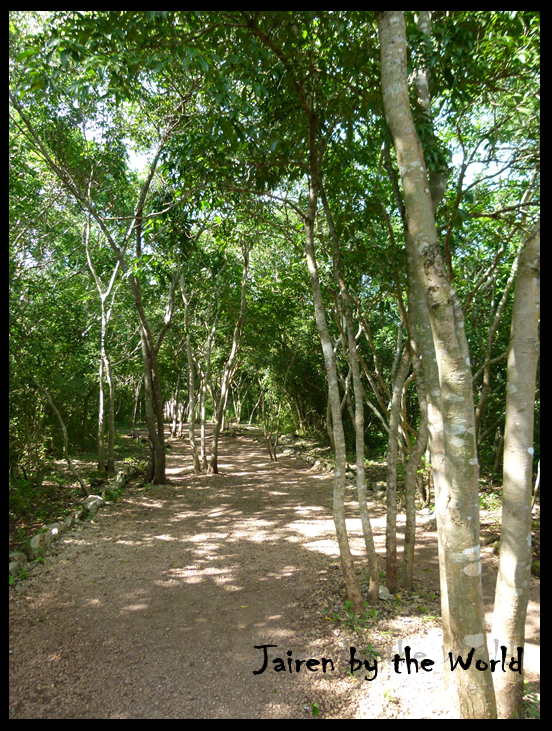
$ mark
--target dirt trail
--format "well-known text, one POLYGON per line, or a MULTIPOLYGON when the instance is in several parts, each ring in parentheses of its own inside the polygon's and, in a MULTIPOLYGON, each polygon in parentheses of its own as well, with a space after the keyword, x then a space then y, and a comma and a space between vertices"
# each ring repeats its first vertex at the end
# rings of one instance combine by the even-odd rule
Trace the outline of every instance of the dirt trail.
MULTIPOLYGON (((222 439, 218 476, 193 476, 187 443, 172 441, 167 472, 171 484, 147 490, 129 489, 121 502, 99 513, 95 520, 65 537, 57 552, 10 593, 10 718, 310 718, 315 702, 322 718, 385 717, 453 718, 441 693, 438 672, 422 680, 386 675, 383 664, 374 683, 349 677, 346 664, 352 638, 324 616, 344 601, 331 513, 332 477, 310 471, 302 461, 284 458, 274 465, 259 443, 248 435, 222 439), (333 658, 335 670, 321 671, 274 672, 272 658, 281 656, 287 663, 288 650, 294 659, 333 658), (254 676, 264 662, 260 645, 271 645, 268 670, 254 676)), ((405 616, 387 616, 383 607, 378 626, 390 638, 415 636, 432 652, 439 651, 439 622, 418 623, 405 616)), ((434 535, 421 533, 416 573, 420 582, 434 591, 438 586, 434 535)), ((353 530, 353 551, 363 556, 360 522, 356 517, 347 523, 353 530)), ((375 520, 378 546, 383 553, 384 530, 381 505, 375 520)), ((529 612, 534 625, 539 614, 536 603, 529 612)), ((357 515, 351 491, 350 515, 357 515)))

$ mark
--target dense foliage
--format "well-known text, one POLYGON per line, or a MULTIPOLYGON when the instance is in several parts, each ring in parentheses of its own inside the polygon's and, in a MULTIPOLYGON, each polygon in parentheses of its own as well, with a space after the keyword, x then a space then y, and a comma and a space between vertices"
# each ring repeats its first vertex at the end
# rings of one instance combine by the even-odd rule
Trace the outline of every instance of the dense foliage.
MULTIPOLYGON (((197 389, 206 371, 207 344, 214 325, 207 410, 211 415, 239 313, 242 250, 250 251, 246 317, 226 419, 260 419, 259 397, 275 410, 281 401, 285 429, 325 431, 327 394, 304 257, 302 217, 306 205, 309 146, 306 111, 316 115, 323 184, 340 238, 345 281, 355 302, 365 391, 366 444, 369 456, 380 456, 386 449, 389 400, 404 335, 407 287, 400 191, 382 108, 375 23, 371 11, 10 11, 10 451, 10 472, 40 482, 47 460, 62 451, 60 426, 38 384, 47 390, 66 423, 72 448, 94 450, 97 438, 98 371, 103 340, 113 371, 116 423, 130 424, 141 379, 139 322, 127 282, 135 277, 154 337, 160 337, 159 376, 164 401, 188 398, 184 304, 177 286, 180 276, 190 299, 188 327, 196 365, 197 389), (92 266, 106 292, 112 276, 107 326, 102 337, 102 301, 92 266), (129 222, 140 206, 141 245, 136 245, 129 222)), ((479 413, 480 458, 484 469, 498 469, 504 416, 506 353, 509 337, 516 253, 533 221, 539 197, 538 78, 539 11, 435 11, 429 41, 408 12, 411 73, 430 68, 431 111, 412 100, 429 170, 447 184, 436 218, 449 273, 464 304, 479 413)), ((318 264, 344 395, 351 392, 342 316, 326 220, 320 211, 317 224, 318 264)), ((413 384, 404 393, 404 448, 420 417, 413 384)), ((348 440, 353 441, 351 397, 343 403, 348 440)))

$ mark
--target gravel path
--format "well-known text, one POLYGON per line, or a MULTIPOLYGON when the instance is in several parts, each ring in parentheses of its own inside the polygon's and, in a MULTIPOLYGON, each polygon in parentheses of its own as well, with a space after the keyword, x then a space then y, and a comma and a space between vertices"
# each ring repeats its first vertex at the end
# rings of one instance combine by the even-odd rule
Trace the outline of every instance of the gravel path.
MULTIPOLYGON (((167 473, 171 485, 148 489, 129 488, 121 502, 100 512, 94 520, 64 537, 56 552, 10 592, 10 718, 312 718, 313 703, 325 718, 454 718, 441 691, 439 672, 415 680, 394 675, 382 664, 374 683, 349 675, 347 664, 351 645, 357 643, 359 653, 368 646, 368 637, 348 632, 328 619, 331 612, 343 607, 344 596, 331 514, 332 477, 310 471, 302 461, 285 458, 271 464, 263 447, 249 435, 222 439, 219 476, 193 476, 186 442, 172 442, 167 473), (277 673, 273 659, 281 657, 287 668, 288 652, 296 659, 321 661, 277 673), (333 659, 334 671, 322 672, 322 658, 333 659), (265 663, 263 645, 267 645, 268 666, 264 673, 253 674, 265 663)), ((378 621, 369 636, 371 648, 391 649, 397 636, 425 641, 424 652, 439 652, 439 622, 382 607, 378 621)), ((422 534, 417 563, 418 580, 437 587, 434 537, 422 534)), ((360 521, 351 518, 353 551, 363 557, 360 521)), ((381 550, 384 532, 380 505, 376 539, 381 550)), ((358 516, 351 491, 349 515, 358 516)))

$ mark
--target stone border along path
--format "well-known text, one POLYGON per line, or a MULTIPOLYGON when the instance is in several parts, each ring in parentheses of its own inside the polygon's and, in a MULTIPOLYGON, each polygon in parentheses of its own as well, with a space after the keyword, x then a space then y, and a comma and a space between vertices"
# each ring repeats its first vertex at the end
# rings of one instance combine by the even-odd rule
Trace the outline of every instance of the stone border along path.
MULTIPOLYGON (((105 499, 98 495, 91 494, 84 499, 81 505, 73 514, 68 516, 60 523, 54 523, 43 526, 39 532, 32 537, 27 548, 11 552, 9 556, 9 575, 13 577, 14 581, 18 581, 21 571, 25 571, 32 567, 37 560, 44 558, 49 548, 64 534, 75 526, 93 518, 101 507, 107 504, 105 499)), ((106 485, 102 491, 105 492, 110 489, 119 491, 131 480, 140 474, 141 470, 137 469, 135 465, 127 465, 119 472, 111 483, 106 485)))

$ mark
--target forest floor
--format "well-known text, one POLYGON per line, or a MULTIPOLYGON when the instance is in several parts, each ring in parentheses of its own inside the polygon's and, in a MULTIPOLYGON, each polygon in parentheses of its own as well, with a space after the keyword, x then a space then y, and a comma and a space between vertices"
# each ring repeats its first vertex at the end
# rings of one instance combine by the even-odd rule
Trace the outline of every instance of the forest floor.
MULTIPOLYGON (((251 431, 243 430, 242 434, 221 439, 219 475, 194 475, 187 441, 170 441, 166 487, 129 486, 119 502, 101 510, 93 520, 64 535, 54 551, 10 590, 10 718, 313 718, 456 718, 450 694, 443 691, 443 656, 435 523, 418 527, 414 593, 401 592, 369 612, 362 623, 347 614, 332 515, 332 476, 316 471, 300 459, 283 457, 271 464, 266 449, 251 431), (396 673, 390 658, 407 646, 436 662, 430 672, 396 673), (369 660, 372 669, 349 673, 352 646, 357 659, 369 660), (297 671, 294 660, 314 660, 297 671), (267 668, 262 670, 266 644, 267 668)), ((528 614, 525 666, 526 681, 532 684, 524 712, 526 718, 536 717, 539 682, 539 580, 533 577, 528 614)), ((354 489, 347 488, 347 525, 363 588, 367 588, 367 566, 354 489)), ((489 633, 498 559, 489 548, 482 551, 483 585, 489 633)), ((373 493, 370 508, 378 553, 384 554, 385 504, 373 493)), ((401 544, 405 517, 398 518, 401 544)))

